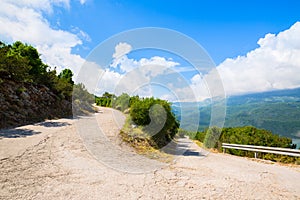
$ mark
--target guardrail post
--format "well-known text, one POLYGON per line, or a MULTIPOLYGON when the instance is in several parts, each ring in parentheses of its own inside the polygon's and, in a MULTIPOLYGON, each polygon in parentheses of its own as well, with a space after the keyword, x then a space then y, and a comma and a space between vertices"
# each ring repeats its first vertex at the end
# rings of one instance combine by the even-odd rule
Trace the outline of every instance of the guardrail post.
POLYGON ((226 151, 226 149, 234 149, 241 150, 250 151, 254 152, 254 157, 257 158, 259 152, 265 153, 269 153, 282 155, 291 156, 300 157, 300 150, 287 148, 276 147, 258 146, 252 145, 248 145, 234 144, 222 143, 223 153, 227 152, 226 151))

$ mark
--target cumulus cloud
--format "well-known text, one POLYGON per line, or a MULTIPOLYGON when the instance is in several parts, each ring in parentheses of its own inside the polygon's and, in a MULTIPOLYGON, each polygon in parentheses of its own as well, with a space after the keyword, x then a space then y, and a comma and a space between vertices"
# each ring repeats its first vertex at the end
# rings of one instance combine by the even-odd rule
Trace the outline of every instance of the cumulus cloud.
POLYGON ((105 92, 112 92, 117 95, 120 95, 121 93, 120 94, 116 94, 116 92, 115 91, 118 84, 123 77, 123 75, 119 74, 119 73, 108 70, 105 70, 98 83, 98 85, 96 89, 96 93, 99 95, 101 95, 105 92))
POLYGON ((115 51, 112 57, 115 59, 121 58, 120 57, 125 55, 129 53, 132 49, 131 45, 124 42, 121 42, 115 46, 115 51))
POLYGON ((114 59, 112 65, 111 63, 111 67, 116 68, 120 67, 121 72, 128 72, 139 66, 139 62, 137 60, 133 59, 129 59, 126 54, 120 57, 121 58, 114 59))
POLYGON ((154 57, 149 58, 151 59, 142 58, 139 62, 141 66, 150 65, 158 65, 163 66, 167 68, 174 67, 180 64, 178 63, 173 61, 170 57, 170 59, 163 58, 165 57, 154 56, 154 57))
POLYGON ((227 59, 216 68, 218 70, 222 78, 226 92, 230 95, 237 94, 255 92, 259 92, 278 89, 284 89, 300 87, 300 81, 299 77, 300 69, 300 22, 297 22, 287 30, 281 32, 277 34, 266 34, 265 37, 258 40, 259 47, 251 51, 244 56, 238 56, 237 58, 227 59))
MULTIPOLYGON (((199 101, 206 99, 211 97, 211 95, 207 86, 206 82, 200 74, 198 74, 193 77, 192 77, 191 81, 191 85, 190 86, 195 96, 193 98, 199 101)), ((188 101, 192 98, 190 98, 186 100, 188 101)))
MULTIPOLYGON (((110 84, 122 83, 120 88, 125 91, 129 91, 134 89, 143 83, 149 82, 154 77, 159 76, 166 81, 161 83, 163 84, 176 94, 184 94, 179 99, 183 101, 205 100, 206 98, 224 96, 224 91, 218 80, 222 79, 226 95, 231 95, 265 91, 300 87, 300 81, 299 77, 300 67, 300 22, 297 22, 287 30, 281 32, 277 34, 267 34, 262 38, 258 40, 259 47, 251 51, 245 55, 234 58, 229 58, 207 74, 202 75, 198 74, 194 76, 184 85, 178 86, 179 81, 174 80, 168 86, 168 69, 173 69, 177 73, 175 66, 180 68, 180 63, 174 62, 173 60, 162 57, 156 56, 149 58, 142 58, 138 60, 129 58, 127 55, 132 49, 131 45, 124 43, 120 43, 116 46, 115 51, 112 57, 114 60, 111 66, 114 72, 106 76, 107 81, 112 80, 110 84)), ((175 99, 168 94, 160 96, 165 99, 175 99)), ((117 88, 106 86, 109 88, 117 88)))
POLYGON ((141 58, 140 60, 130 59, 128 58, 127 54, 131 52, 133 47, 129 44, 125 42, 119 42, 115 47, 115 51, 113 55, 112 54, 113 61, 111 65, 111 67, 116 68, 119 66, 122 72, 128 72, 136 68, 148 65, 155 65, 167 67, 173 67, 178 65, 180 64, 171 60, 173 59, 167 59, 163 57, 156 56, 149 58, 151 59, 145 58, 141 58))
POLYGON ((44 15, 44 13, 53 13, 53 6, 60 6, 67 9, 70 7, 69 0, 24 0, 20 1, 2 0, 0 3, 0 35, 3 40, 7 42, 13 42, 19 40, 23 42, 28 43, 36 47, 41 54, 41 57, 43 61, 51 66, 58 66, 57 70, 59 71, 63 68, 70 68, 74 71, 75 75, 85 60, 78 55, 71 53, 72 48, 78 45, 82 45, 83 41, 79 37, 86 39, 88 39, 88 35, 78 29, 76 34, 68 31, 53 29, 44 15))
POLYGON ((132 48, 130 44, 123 42, 115 45, 115 51, 112 56, 113 61, 109 69, 106 70, 104 75, 101 79, 99 84, 98 95, 106 91, 116 93, 114 94, 119 95, 124 92, 131 94, 136 94, 137 91, 141 96, 151 96, 151 87, 147 86, 155 77, 159 76, 164 74, 167 69, 177 66, 180 63, 175 62, 171 59, 167 59, 163 57, 158 56, 154 56, 150 58, 144 58, 138 59, 128 58, 127 54, 131 52, 132 48))

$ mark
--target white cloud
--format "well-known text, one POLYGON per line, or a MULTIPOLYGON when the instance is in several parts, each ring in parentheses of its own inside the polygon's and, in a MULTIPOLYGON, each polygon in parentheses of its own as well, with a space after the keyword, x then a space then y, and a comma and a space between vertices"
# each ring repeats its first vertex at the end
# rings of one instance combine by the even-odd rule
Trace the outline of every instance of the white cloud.
POLYGON ((130 59, 126 56, 128 55, 124 55, 116 59, 114 59, 112 64, 111 65, 112 68, 116 68, 119 67, 121 72, 125 73, 129 72, 134 69, 138 68, 142 68, 146 66, 152 66, 152 68, 146 67, 148 68, 143 68, 146 69, 151 75, 152 76, 156 76, 161 73, 167 68, 169 68, 174 67, 179 65, 179 63, 175 62, 170 59, 167 59, 163 57, 156 56, 149 58, 151 59, 145 58, 141 58, 140 60, 130 59))
POLYGON ((299 77, 300 69, 300 22, 297 22, 290 28, 276 35, 274 34, 267 34, 265 37, 258 40, 259 47, 243 56, 239 56, 233 59, 227 59, 217 67, 218 70, 222 78, 226 92, 230 95, 235 94, 254 92, 269 91, 267 90, 282 89, 300 87, 300 81, 299 77))
POLYGON ((85 32, 79 28, 77 27, 72 27, 72 30, 71 28, 72 33, 76 34, 78 38, 82 39, 82 40, 90 42, 91 40, 90 36, 85 32))
POLYGON ((71 47, 67 48, 66 46, 62 46, 65 44, 54 44, 50 46, 50 45, 45 44, 43 45, 37 45, 36 47, 41 55, 42 60, 46 63, 50 65, 52 67, 56 67, 58 72, 62 70, 64 68, 69 68, 77 75, 79 71, 81 66, 83 65, 85 61, 80 55, 72 54, 71 51, 71 47))
MULTIPOLYGON (((205 75, 195 75, 190 81, 190 85, 169 87, 176 94, 183 94, 184 98, 180 98, 181 101, 202 100, 211 97, 223 96, 223 90, 217 80, 220 76, 224 84, 225 92, 229 95, 272 90, 300 87, 300 81, 299 77, 300 67, 300 22, 297 22, 290 28, 277 34, 267 34, 265 37, 258 40, 259 47, 251 51, 244 56, 239 56, 233 59, 228 58, 215 69, 205 75)), ((112 66, 115 71, 119 68, 119 72, 123 72, 126 76, 119 77, 124 89, 132 89, 138 85, 146 82, 158 75, 165 75, 168 68, 176 70, 175 66, 179 66, 179 64, 169 59, 157 56, 150 58, 143 58, 139 60, 129 59, 126 55, 133 49, 128 43, 120 43, 113 56, 114 60, 112 66)), ((164 94, 163 98, 172 98, 164 94)))
POLYGON ((167 67, 173 67, 178 65, 180 64, 171 60, 173 59, 167 59, 163 57, 156 56, 149 58, 151 59, 143 58, 139 59, 141 60, 129 59, 126 55, 132 51, 132 46, 129 44, 125 42, 119 42, 115 47, 115 51, 113 55, 112 54, 113 61, 111 65, 111 67, 116 68, 119 66, 122 72, 128 72, 136 68, 148 65, 155 65, 167 67))
POLYGON ((113 61, 109 69, 106 70, 104 75, 101 79, 98 85, 100 89, 96 90, 99 95, 106 91, 116 93, 114 94, 119 95, 125 92, 129 94, 136 94, 137 92, 142 96, 151 96, 151 87, 147 86, 151 81, 154 78, 160 75, 163 75, 167 69, 177 66, 179 63, 173 61, 173 60, 162 57, 156 56, 149 58, 142 58, 138 60, 128 58, 126 54, 128 54, 132 49, 131 45, 126 43, 120 43, 116 45, 114 54, 112 55, 113 61))
POLYGON ((176 98, 177 97, 171 94, 165 94, 159 97, 159 98, 163 100, 166 100, 172 102, 178 101, 178 99, 176 98))
POLYGON ((167 59, 163 57, 155 56, 153 57, 149 58, 151 59, 142 58, 139 62, 141 66, 150 65, 158 65, 163 66, 167 68, 174 67, 180 64, 171 60, 173 59, 167 59))
MULTIPOLYGON (((300 22, 297 22, 289 29, 277 34, 267 34, 265 37, 258 40, 259 47, 251 51, 244 56, 239 56, 233 59, 227 59, 209 73, 203 76, 198 74, 193 77, 189 85, 178 87, 170 87, 175 94, 183 94, 180 100, 184 101, 203 100, 212 97, 224 96, 223 88, 217 80, 222 79, 225 91, 229 95, 273 90, 300 87, 300 81, 299 77, 300 69, 300 22)), ((149 59, 145 58, 138 60, 128 58, 126 54, 132 50, 130 45, 123 45, 121 57, 115 60, 113 64, 114 68, 120 67, 120 71, 127 74, 121 78, 125 79, 119 82, 126 85, 132 90, 136 85, 147 82, 153 77, 159 75, 166 75, 166 69, 177 66, 180 64, 162 57, 156 56, 149 59)), ((175 99, 165 94, 162 98, 169 99, 175 99)), ((113 54, 115 58, 117 54, 113 54)))
POLYGON ((118 43, 115 47, 115 51, 112 57, 115 59, 118 59, 123 56, 129 53, 132 49, 131 45, 124 42, 122 42, 118 43))
POLYGON ((0 34, 1 38, 6 42, 13 42, 17 40, 34 45, 42 55, 41 57, 43 61, 51 66, 58 66, 57 70, 59 71, 63 68, 70 68, 74 71, 75 75, 85 60, 78 55, 71 53, 72 48, 83 43, 79 36, 84 39, 88 39, 88 35, 82 31, 82 33, 78 28, 78 34, 62 30, 53 29, 46 18, 44 17, 43 13, 52 13, 53 9, 53 6, 61 6, 68 9, 70 6, 69 0, 23 0, 21 1, 5 0, 0 1, 0 27, 1 25, 0 34))
POLYGON ((128 58, 127 55, 124 55, 118 58, 113 60, 113 64, 112 62, 111 67, 116 68, 119 66, 122 73, 123 72, 128 72, 140 66, 139 62, 137 60, 131 59, 128 58))
POLYGON ((2 5, 3 4, 7 4, 14 5, 21 8, 28 9, 32 9, 36 11, 43 11, 48 13, 52 13, 53 11, 53 5, 60 6, 64 7, 69 9, 70 5, 70 0, 17 0, 19 1, 11 0, 1 0, 2 5))
POLYGON ((116 94, 115 91, 118 84, 123 77, 123 75, 119 74, 119 73, 108 70, 105 70, 104 74, 101 77, 97 87, 96 90, 97 95, 101 95, 105 92, 112 92, 117 95, 121 95, 120 94, 116 94))

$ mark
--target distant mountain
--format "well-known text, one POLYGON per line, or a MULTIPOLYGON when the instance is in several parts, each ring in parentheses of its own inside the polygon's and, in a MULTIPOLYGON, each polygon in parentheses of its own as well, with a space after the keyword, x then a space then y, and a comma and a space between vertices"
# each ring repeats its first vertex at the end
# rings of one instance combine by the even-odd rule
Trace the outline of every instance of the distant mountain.
POLYGON ((233 105, 249 103, 271 102, 300 102, 300 88, 299 88, 294 89, 278 90, 265 92, 257 93, 242 95, 234 96, 230 96, 227 100, 227 104, 229 105, 233 105))
MULTIPOLYGON (((227 98, 226 109, 225 127, 249 126, 249 125, 269 130, 276 134, 296 139, 300 139, 300 88, 295 89, 281 90, 266 92, 243 95, 235 96, 231 96, 227 98)), ((184 102, 178 103, 180 102, 173 103, 173 111, 179 120, 180 120, 182 114, 180 109, 184 107, 184 117, 190 119, 194 119, 200 110, 200 117, 199 130, 202 130, 209 126, 211 110, 211 101, 206 101, 204 102, 190 102, 186 103, 184 102)), ((187 122, 180 125, 186 129, 192 129, 194 125, 187 122)))

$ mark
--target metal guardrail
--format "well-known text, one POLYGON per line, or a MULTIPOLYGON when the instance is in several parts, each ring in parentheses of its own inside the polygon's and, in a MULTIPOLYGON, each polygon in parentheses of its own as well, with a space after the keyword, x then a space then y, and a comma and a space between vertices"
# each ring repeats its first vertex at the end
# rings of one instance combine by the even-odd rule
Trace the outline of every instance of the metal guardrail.
POLYGON ((300 150, 294 149, 285 148, 273 147, 258 146, 250 145, 231 144, 227 143, 222 143, 223 152, 225 153, 225 150, 228 149, 233 149, 242 150, 251 151, 255 152, 255 158, 257 158, 257 152, 269 153, 276 154, 291 156, 300 157, 300 150))

